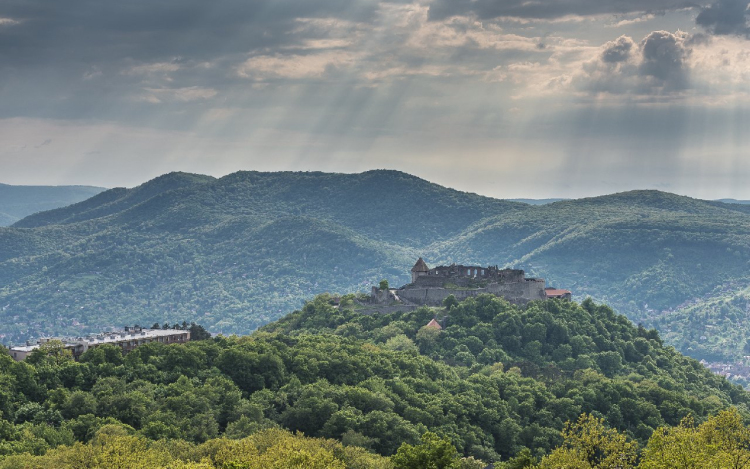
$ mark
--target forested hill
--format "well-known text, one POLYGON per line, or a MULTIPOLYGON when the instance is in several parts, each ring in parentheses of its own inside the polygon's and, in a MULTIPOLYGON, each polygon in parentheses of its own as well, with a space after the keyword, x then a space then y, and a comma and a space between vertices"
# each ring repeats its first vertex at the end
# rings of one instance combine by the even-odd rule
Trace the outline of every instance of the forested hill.
MULTIPOLYGON (((539 458, 561 444, 564 424, 585 413, 604 418, 607 425, 643 445, 657 428, 676 426, 687 416, 699 423, 732 405, 741 418, 749 418, 750 394, 661 343, 658 332, 637 327, 605 305, 554 300, 535 302, 522 309, 488 294, 459 303, 448 298, 444 307, 387 315, 362 315, 353 295, 345 295, 335 307, 329 295, 320 295, 296 312, 247 337, 223 337, 181 344, 146 343, 124 356, 113 344, 87 351, 77 363, 55 343, 47 344, 21 363, 0 352, 0 467, 72 467, 77 453, 79 458, 131 453, 135 446, 154 458, 147 448, 168 453, 162 457, 203 463, 200 467, 291 467, 282 463, 274 466, 226 464, 217 461, 258 456, 256 451, 239 452, 244 445, 234 439, 254 438, 261 452, 268 448, 256 439, 291 437, 275 427, 312 437, 333 439, 389 457, 405 444, 418 444, 421 435, 433 431, 464 455, 488 462, 505 460, 525 451, 539 458), (433 317, 444 324, 443 330, 425 326, 433 317), (44 459, 21 453, 40 454, 59 446, 44 459)), ((336 467, 405 469, 419 467, 482 468, 486 465, 438 466, 400 464, 371 466, 380 458, 362 453, 359 465, 353 461, 336 467)), ((345 450, 328 442, 336 458, 347 458, 345 450)), ((122 465, 117 467, 177 467, 145 461, 141 466, 122 465)), ((332 467, 300 464, 296 467, 332 467)))
POLYGON ((117 188, 108 190, 88 199, 72 205, 31 215, 14 224, 14 226, 24 228, 37 227, 54 224, 69 224, 82 221, 97 219, 127 211, 141 203, 167 192, 216 180, 213 177, 186 173, 170 173, 154 179, 133 189, 117 188))
POLYGON ((130 190, 115 189, 83 203, 33 216, 16 223, 14 227, 36 227, 54 224, 65 224, 117 215, 106 222, 115 224, 146 223, 171 231, 182 228, 199 229, 208 224, 231 221, 238 218, 265 221, 286 217, 300 217, 330 221, 360 232, 373 239, 410 246, 424 247, 438 240, 449 238, 481 219, 524 209, 524 204, 504 201, 448 189, 407 174, 394 171, 371 171, 360 174, 238 172, 217 180, 203 176, 181 173, 171 173, 130 190), (188 219, 191 225, 176 222, 181 219, 188 219))
POLYGON ((606 301, 632 319, 670 332, 669 341, 700 356, 702 343, 714 338, 681 334, 662 311, 728 289, 745 288, 750 257, 750 206, 699 200, 656 191, 638 191, 535 206, 458 192, 397 171, 371 171, 360 174, 238 172, 219 179, 183 173, 169 173, 132 189, 112 189, 78 204, 28 217, 0 231, 0 313, 5 343, 43 334, 77 333, 135 322, 148 323, 188 319, 198 321, 214 332, 248 332, 300 306, 304 299, 321 292, 365 291, 384 277, 394 286, 408 282, 408 271, 420 255, 431 265, 450 263, 513 266, 548 280, 548 285, 569 288, 581 299, 588 295, 606 301))
POLYGON ((104 188, 87 186, 21 186, 0 184, 0 226, 8 226, 29 215, 42 211, 47 211, 79 202, 89 198, 105 190, 104 188))

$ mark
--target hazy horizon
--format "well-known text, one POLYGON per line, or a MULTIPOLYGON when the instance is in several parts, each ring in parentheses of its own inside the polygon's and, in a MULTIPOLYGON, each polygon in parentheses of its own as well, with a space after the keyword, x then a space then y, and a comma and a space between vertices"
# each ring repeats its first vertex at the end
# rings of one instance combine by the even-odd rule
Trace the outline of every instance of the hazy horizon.
MULTIPOLYGON (((401 171, 433 183, 452 189, 498 199, 520 201, 533 201, 535 205, 542 201, 560 201, 594 197, 605 196, 623 192, 656 190, 682 196, 705 200, 716 201, 728 201, 745 202, 750 199, 741 199, 729 197, 711 198, 705 198, 699 197, 689 194, 682 194, 651 187, 637 187, 630 189, 598 193, 588 193, 583 195, 563 197, 552 195, 541 197, 522 195, 497 195, 487 194, 472 190, 444 184, 424 178, 418 175, 401 171)), ((173 172, 180 172, 178 171, 170 171, 130 185, 108 186, 94 183, 72 184, 10 184, 0 180, 0 186, 33 187, 74 187, 76 186, 101 188, 106 190, 118 187, 124 187, 130 189, 138 186, 160 176, 173 172)), ((379 168, 356 172, 328 171, 321 171, 313 170, 300 172, 316 172, 350 174, 359 174, 366 171, 383 170, 392 170, 384 168, 379 168)), ((215 175, 214 174, 192 173, 207 175, 218 179, 225 176, 241 171, 254 171, 252 170, 239 170, 228 173, 215 175)), ((260 171, 263 172, 277 172, 275 171, 260 171)), ((294 172, 294 170, 283 170, 294 172)), ((401 170, 392 169, 396 171, 401 170)))

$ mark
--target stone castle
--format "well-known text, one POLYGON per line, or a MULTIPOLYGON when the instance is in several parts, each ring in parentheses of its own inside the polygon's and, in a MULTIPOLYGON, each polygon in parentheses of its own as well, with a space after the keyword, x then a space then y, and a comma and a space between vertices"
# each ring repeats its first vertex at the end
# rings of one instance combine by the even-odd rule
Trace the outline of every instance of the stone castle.
POLYGON ((511 303, 522 304, 535 300, 542 300, 553 297, 570 298, 570 292, 566 290, 545 289, 545 280, 538 278, 526 278, 524 270, 512 269, 500 269, 496 266, 483 267, 458 265, 440 266, 430 269, 421 257, 411 270, 411 283, 394 290, 383 291, 373 286, 372 299, 375 303, 388 303, 395 302, 418 305, 439 306, 448 295, 453 295, 458 301, 484 293, 488 293, 504 298, 511 303), (548 290, 556 292, 566 292, 561 296, 548 294, 548 290))

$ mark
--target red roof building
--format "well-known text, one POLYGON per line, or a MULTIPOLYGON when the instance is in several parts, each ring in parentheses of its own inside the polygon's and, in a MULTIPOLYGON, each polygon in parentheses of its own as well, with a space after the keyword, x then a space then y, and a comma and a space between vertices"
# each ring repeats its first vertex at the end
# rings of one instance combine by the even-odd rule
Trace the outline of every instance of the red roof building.
POLYGON ((439 330, 442 330, 442 326, 435 320, 437 319, 432 319, 425 327, 435 328, 439 330))
POLYGON ((549 299, 565 299, 570 300, 572 297, 572 292, 568 290, 551 288, 545 288, 546 297, 549 299))

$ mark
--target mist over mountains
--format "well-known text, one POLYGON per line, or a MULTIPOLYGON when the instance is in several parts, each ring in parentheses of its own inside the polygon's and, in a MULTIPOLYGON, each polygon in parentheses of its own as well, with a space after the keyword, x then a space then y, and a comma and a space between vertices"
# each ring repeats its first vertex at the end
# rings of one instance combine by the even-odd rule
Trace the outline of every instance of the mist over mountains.
POLYGON ((20 186, 0 184, 0 226, 8 226, 23 218, 36 212, 52 210, 85 200, 105 190, 104 188, 88 186, 20 186))
POLYGON ((221 178, 173 172, 131 189, 111 189, 71 206, 32 215, 0 230, 0 312, 5 344, 43 334, 78 334, 133 322, 198 321, 214 332, 245 333, 282 316, 319 292, 343 293, 367 290, 384 277, 393 285, 406 284, 410 267, 420 255, 431 265, 452 263, 511 266, 547 279, 547 285, 571 289, 577 298, 591 297, 606 302, 635 320, 669 332, 672 343, 695 356, 725 357, 734 345, 708 347, 722 338, 678 332, 667 311, 717 293, 746 287, 750 247, 750 206, 694 199, 657 191, 638 191, 537 205, 495 199, 449 189, 398 171, 369 171, 362 174, 237 172, 221 178))

